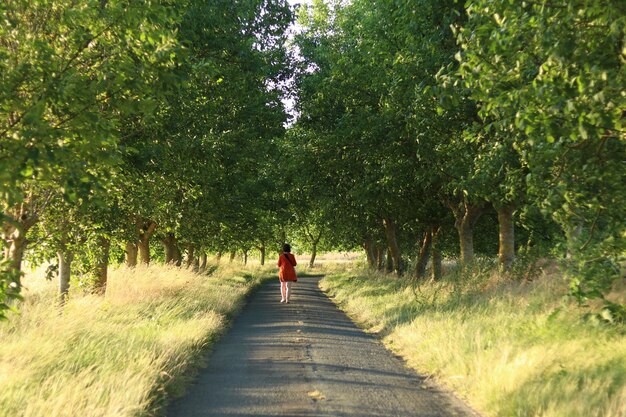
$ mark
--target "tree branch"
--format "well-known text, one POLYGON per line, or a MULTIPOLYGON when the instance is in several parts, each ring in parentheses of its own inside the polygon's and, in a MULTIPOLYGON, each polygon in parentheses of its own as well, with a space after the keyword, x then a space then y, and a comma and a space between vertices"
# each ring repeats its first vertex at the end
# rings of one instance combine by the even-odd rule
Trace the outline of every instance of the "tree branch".
POLYGON ((596 212, 596 215, 592 224, 590 228, 589 236, 585 243, 578 249, 581 251, 585 251, 588 246, 591 242, 593 238, 596 225, 600 215, 602 209, 599 207, 596 212))

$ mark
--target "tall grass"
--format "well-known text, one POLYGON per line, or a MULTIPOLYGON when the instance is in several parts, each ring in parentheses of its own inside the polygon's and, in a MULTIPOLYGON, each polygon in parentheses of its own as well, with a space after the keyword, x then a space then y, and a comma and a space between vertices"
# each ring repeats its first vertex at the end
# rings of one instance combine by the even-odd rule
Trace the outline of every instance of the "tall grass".
POLYGON ((584 317, 584 311, 565 300, 566 282, 556 273, 544 274, 532 282, 507 280, 497 274, 488 274, 483 271, 470 275, 450 274, 443 281, 426 283, 419 286, 407 285, 406 280, 356 270, 327 276, 320 284, 352 317, 374 332, 379 332, 388 347, 405 358, 410 366, 434 378, 467 399, 475 407, 489 416, 594 417, 626 417, 626 336, 623 327, 612 327, 584 317))
POLYGON ((29 416, 142 416, 156 414, 166 395, 180 394, 190 370, 198 366, 202 352, 223 330, 230 316, 240 307, 245 296, 253 287, 270 274, 260 268, 242 271, 220 267, 209 276, 173 267, 151 266, 131 270, 123 268, 112 271, 105 297, 75 292, 62 310, 57 305, 54 285, 35 274, 25 278, 25 300, 19 307, 19 314, 0 324, 0 416, 29 416))

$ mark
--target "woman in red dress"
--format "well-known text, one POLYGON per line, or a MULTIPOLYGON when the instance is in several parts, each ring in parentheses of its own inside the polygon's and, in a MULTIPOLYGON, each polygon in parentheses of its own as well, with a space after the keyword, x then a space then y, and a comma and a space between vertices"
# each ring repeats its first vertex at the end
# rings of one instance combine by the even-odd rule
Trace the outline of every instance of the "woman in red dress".
POLYGON ((279 268, 279 278, 281 286, 281 303, 289 303, 291 288, 291 283, 297 281, 297 277, 295 269, 297 263, 294 255, 290 253, 291 249, 289 244, 283 244, 283 251, 279 256, 277 265, 279 268))

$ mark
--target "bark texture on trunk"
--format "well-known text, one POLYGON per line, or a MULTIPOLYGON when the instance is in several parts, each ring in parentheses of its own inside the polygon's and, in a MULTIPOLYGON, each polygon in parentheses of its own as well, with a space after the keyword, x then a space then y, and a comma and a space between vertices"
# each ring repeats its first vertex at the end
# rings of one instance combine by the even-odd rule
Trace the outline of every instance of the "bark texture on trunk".
POLYGON ((175 244, 174 247, 174 259, 173 261, 176 266, 180 267, 182 264, 183 257, 182 259, 182 254, 178 245, 179 244, 175 244))
POLYGON ((508 271, 511 267, 514 261, 515 257, 514 230, 514 224, 513 213, 515 209, 513 205, 507 205, 496 208, 498 216, 499 232, 499 254, 498 252, 500 267, 503 271, 508 271))
POLYGON ((243 252, 244 265, 247 265, 248 257, 248 252, 246 251, 243 252))
POLYGON ((430 257, 432 244, 432 229, 428 229, 423 235, 417 260, 415 270, 415 278, 420 279, 424 278, 426 275, 426 268, 430 257))
POLYGON ((188 269, 192 267, 194 260, 194 254, 195 250, 193 246, 191 245, 187 245, 187 255, 186 266, 188 269))
POLYGON ((265 245, 263 245, 259 247, 260 255, 260 262, 261 266, 265 265, 266 252, 266 248, 265 245))
POLYGON ((304 230, 308 241, 310 242, 312 247, 311 256, 309 262, 309 267, 313 268, 317 253, 317 248, 322 236, 321 230, 316 233, 305 226, 304 230))
POLYGON ((431 271, 431 278, 434 280, 440 280, 442 277, 442 253, 438 250, 433 250, 432 254, 431 271))
POLYGON ((94 286, 94 292, 101 294, 105 294, 108 275, 108 268, 110 248, 110 241, 107 237, 100 236, 98 239, 99 247, 99 251, 95 268, 95 276, 96 280, 94 286))
MULTIPOLYGON (((2 214, 11 221, 0 220, 1 234, 4 245, 4 258, 9 260, 9 267, 11 272, 17 272, 18 278, 22 267, 23 256, 28 242, 27 237, 28 231, 39 221, 40 215, 48 204, 52 197, 53 193, 49 192, 47 196, 37 197, 31 194, 26 196, 25 201, 19 205, 12 208, 4 208, 2 214)), ((15 282, 17 286, 16 290, 19 291, 22 285, 19 278, 15 282)))
POLYGON ((216 254, 216 259, 218 263, 221 259, 223 254, 222 251, 218 251, 216 254))
POLYGON ((231 251, 229 257, 229 262, 233 262, 236 256, 236 251, 231 251))
POLYGON ((389 250, 393 263, 393 269, 399 277, 403 274, 403 266, 400 249, 397 240, 397 228, 395 224, 391 218, 383 218, 383 224, 388 244, 389 250))
POLYGON ((439 227, 433 230, 432 243, 432 253, 431 272, 431 276, 433 280, 440 280, 442 276, 442 256, 439 242, 440 240, 441 228, 439 227))
POLYGON ((176 262, 176 249, 177 241, 173 233, 168 233, 162 240, 164 250, 165 258, 165 264, 172 264, 176 262))
POLYGON ((207 256, 206 252, 203 251, 200 256, 200 259, 199 270, 205 270, 207 265, 207 256))
POLYGON ((141 263, 145 265, 149 265, 150 261, 150 253, 149 240, 150 239, 146 238, 140 241, 138 245, 141 263))
POLYGON ((125 248, 126 262, 126 266, 129 267, 134 267, 137 265, 138 255, 138 246, 136 242, 132 242, 128 241, 130 242, 126 242, 125 248))
POLYGON ((317 247, 318 243, 316 242, 315 241, 312 247, 311 255, 309 263, 309 267, 312 268, 313 268, 317 253, 317 247))
POLYGON ((64 305, 67 299, 69 291, 71 272, 71 265, 73 261, 74 254, 66 249, 59 249, 57 252, 58 262, 59 296, 61 305, 64 305))
POLYGON ((1 223, 2 227, 2 238, 4 241, 4 258, 10 260, 10 268, 15 271, 22 271, 22 262, 24 258, 24 252, 28 243, 26 236, 28 232, 39 220, 39 213, 47 204, 49 197, 38 208, 36 204, 32 206, 27 203, 23 203, 16 207, 7 210, 3 214, 11 219, 11 223, 5 221, 1 223))
POLYGON ((364 247, 366 255, 367 262, 370 269, 375 269, 377 265, 375 245, 371 239, 366 239, 364 243, 364 247))
POLYGON ((387 273, 391 273, 394 271, 393 264, 393 259, 391 253, 392 252, 388 249, 387 248, 385 259, 385 270, 387 273))
POLYGON ((22 261, 23 263, 23 257, 26 247, 27 242, 25 237, 25 233, 17 230, 12 234, 9 244, 9 247, 5 250, 6 256, 10 261, 10 269, 17 271, 21 271, 22 261))
POLYGON ((149 265, 150 261, 150 249, 149 242, 157 227, 156 223, 152 221, 145 221, 140 224, 139 231, 139 243, 138 243, 140 259, 142 264, 149 265))
POLYGON ((484 211, 482 206, 474 205, 469 203, 465 197, 461 204, 455 207, 452 207, 455 218, 455 227, 458 233, 460 244, 461 260, 464 265, 467 265, 473 262, 475 257, 474 253, 473 234, 473 229, 477 221, 484 211))
POLYGON ((382 246, 377 246, 376 253, 377 251, 377 269, 382 272, 385 268, 385 250, 384 246, 380 245, 382 246))
POLYGON ((473 240, 473 231, 472 227, 468 224, 464 223, 464 224, 457 228, 459 236, 461 257, 462 262, 466 265, 472 263, 475 258, 473 240))
POLYGON ((21 271, 23 257, 27 244, 26 234, 39 220, 38 216, 29 212, 29 210, 23 205, 13 213, 9 210, 6 214, 11 218, 14 223, 2 222, 2 237, 4 241, 4 258, 10 260, 10 269, 17 271, 21 271))

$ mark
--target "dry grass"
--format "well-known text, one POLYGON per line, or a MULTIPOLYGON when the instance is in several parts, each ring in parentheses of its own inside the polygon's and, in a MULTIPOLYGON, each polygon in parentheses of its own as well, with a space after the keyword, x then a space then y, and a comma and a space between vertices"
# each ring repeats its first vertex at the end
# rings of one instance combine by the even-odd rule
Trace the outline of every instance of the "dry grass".
MULTIPOLYGON (((313 268, 333 267, 340 266, 349 267, 363 259, 364 257, 362 253, 354 252, 330 252, 326 253, 317 253, 313 268)), ((309 269, 308 266, 312 254, 293 252, 298 262, 298 270, 305 269, 309 269)), ((253 266, 260 266, 259 254, 253 251, 248 258, 248 265, 253 266)), ((266 265, 273 266, 277 264, 277 253, 268 253, 266 260, 266 265)), ((242 265, 242 256, 239 254, 232 263, 242 265)), ((229 261, 223 257, 221 263, 229 263, 229 261)))
POLYGON ((252 269, 244 270, 238 265, 219 268, 212 276, 200 275, 184 269, 159 266, 130 270, 122 268, 111 271, 106 297, 74 293, 64 309, 57 308, 54 284, 33 273, 25 279, 25 301, 19 306, 21 312, 0 325, 0 416, 126 416, 153 415, 158 409, 167 394, 179 394, 191 371, 198 366, 200 354, 223 330, 229 318, 242 304, 244 296, 264 278, 270 276, 266 270, 252 269))
POLYGON ((410 365, 422 373, 428 374, 469 400, 471 404, 488 416, 595 417, 626 417, 626 338, 623 328, 607 326, 598 322, 583 319, 583 311, 563 299, 566 289, 565 282, 557 275, 543 276, 535 282, 510 282, 495 274, 459 281, 451 277, 440 283, 427 283, 418 288, 407 286, 406 282, 392 277, 354 271, 327 276, 322 282, 322 287, 333 295, 343 309, 372 331, 380 333, 388 347, 404 357, 410 365))

